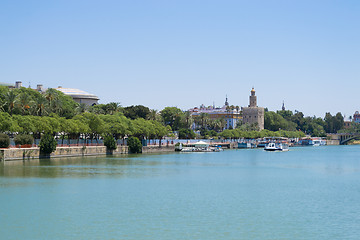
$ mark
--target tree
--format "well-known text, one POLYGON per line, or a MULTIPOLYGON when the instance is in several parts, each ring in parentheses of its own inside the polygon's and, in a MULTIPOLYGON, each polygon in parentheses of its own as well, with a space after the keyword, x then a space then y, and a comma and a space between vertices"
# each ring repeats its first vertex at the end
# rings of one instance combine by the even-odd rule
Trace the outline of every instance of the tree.
POLYGON ((175 131, 181 128, 181 121, 183 114, 182 110, 176 107, 165 107, 161 112, 160 114, 163 119, 164 124, 167 125, 168 125, 175 131))
POLYGON ((344 124, 344 119, 341 113, 339 112, 334 116, 332 116, 328 111, 325 115, 324 122, 325 120, 325 131, 328 133, 337 133, 337 131, 342 129, 344 124))
POLYGON ((183 115, 185 122, 184 120, 184 125, 183 127, 187 128, 191 128, 192 124, 193 124, 194 120, 192 116, 192 113, 189 111, 185 111, 183 115))
POLYGON ((14 139, 15 145, 32 145, 34 141, 33 137, 30 135, 22 134, 18 134, 14 139))
POLYGON ((188 129, 182 128, 184 129, 180 129, 178 135, 179 139, 193 139, 197 136, 196 135, 193 130, 189 129, 188 129))
MULTIPOLYGON (((78 104, 78 105, 75 110, 76 110, 77 114, 81 114, 86 112, 87 110, 87 105, 85 103, 82 103, 78 104)), ((94 111, 89 111, 96 114, 100 114, 100 113, 93 110, 99 106, 97 105, 96 105, 91 109, 94 111)))
POLYGON ((22 115, 25 115, 30 113, 30 106, 31 106, 33 101, 30 95, 26 93, 22 93, 19 95, 18 104, 22 112, 22 115))
POLYGON ((227 129, 225 130, 219 134, 219 135, 225 139, 231 139, 235 136, 233 134, 234 130, 231 130, 227 129))
POLYGON ((281 115, 271 111, 267 111, 269 112, 265 112, 264 123, 264 128, 272 131, 276 131, 280 129, 287 130, 296 130, 296 126, 297 126, 295 123, 285 120, 281 115))
POLYGON ((156 121, 152 121, 152 122, 154 129, 154 137, 157 139, 159 139, 159 146, 161 146, 161 142, 162 138, 168 134, 170 131, 171 133, 171 128, 168 126, 163 126, 160 122, 156 121))
POLYGON ((50 134, 44 134, 41 139, 39 144, 40 152, 41 154, 46 155, 50 154, 56 150, 57 143, 53 136, 50 134))
POLYGON ((148 117, 149 120, 157 121, 161 121, 160 117, 161 118, 157 110, 153 109, 151 109, 149 114, 148 117))
POLYGON ((285 119, 287 120, 291 120, 292 115, 293 117, 293 112, 289 110, 283 110, 275 112, 280 115, 285 119))
POLYGON ((10 131, 11 126, 13 125, 12 120, 12 119, 8 113, 0 112, 0 132, 3 132, 10 131))
POLYGON ((144 139, 149 137, 150 136, 150 132, 151 126, 149 126, 149 122, 142 118, 137 118, 139 119, 136 119, 131 122, 132 134, 134 136, 135 136, 140 139, 144 139))
POLYGON ((105 114, 109 114, 112 115, 120 111, 121 107, 120 103, 115 102, 111 102, 105 105, 105 114))
POLYGON ((85 120, 85 121, 89 127, 90 131, 90 136, 92 140, 95 136, 95 140, 98 142, 99 135, 103 133, 104 131, 104 123, 102 119, 97 115, 92 113, 84 113, 83 116, 85 120))
POLYGON ((129 150, 132 153, 142 153, 142 146, 141 142, 138 138, 134 137, 130 137, 129 139, 128 137, 127 143, 129 150))
POLYGON ((5 95, 5 101, 8 106, 8 111, 10 115, 12 115, 13 111, 14 108, 17 100, 17 95, 14 90, 9 90, 5 95))
POLYGON ((134 106, 126 107, 124 109, 124 114, 127 118, 134 119, 132 120, 139 118, 148 119, 148 116, 150 112, 150 110, 149 108, 142 105, 138 105, 134 106))
POLYGON ((1 133, 0 134, 0 148, 8 148, 10 144, 10 139, 8 135, 1 133))
POLYGON ((207 126, 207 124, 209 120, 210 119, 209 114, 205 113, 200 113, 199 117, 200 123, 201 128, 205 128, 205 129, 209 128, 207 126))
POLYGON ((108 151, 114 150, 118 147, 117 146, 116 142, 113 136, 108 134, 108 136, 107 134, 104 138, 104 144, 106 147, 108 151))
POLYGON ((35 131, 33 123, 33 116, 28 116, 14 115, 12 118, 13 122, 16 122, 19 127, 18 132, 25 134, 29 134, 34 132, 35 131))
POLYGON ((44 113, 47 113, 46 108, 46 103, 47 103, 46 99, 42 96, 41 96, 34 101, 34 106, 35 104, 34 108, 36 115, 41 116, 43 116, 44 113))

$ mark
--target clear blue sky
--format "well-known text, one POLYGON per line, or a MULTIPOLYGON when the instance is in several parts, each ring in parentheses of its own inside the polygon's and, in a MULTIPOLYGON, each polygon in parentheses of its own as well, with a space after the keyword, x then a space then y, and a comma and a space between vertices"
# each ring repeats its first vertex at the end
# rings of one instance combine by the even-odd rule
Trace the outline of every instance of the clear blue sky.
POLYGON ((274 110, 280 109, 284 99, 287 109, 301 111, 306 115, 324 116, 325 112, 335 113, 340 111, 347 116, 360 109, 360 1, 341 0, 257 1, 210 1, 183 1, 91 0, 32 1, 2 0, 0 4, 0 82, 13 83, 20 79, 25 86, 41 84, 48 88, 60 86, 81 89, 99 96, 102 103, 119 102, 124 106, 139 104, 160 110, 166 106, 176 106, 182 109, 187 109, 201 104, 222 106, 227 93, 230 104, 246 106, 252 85, 257 90, 258 105, 274 110))

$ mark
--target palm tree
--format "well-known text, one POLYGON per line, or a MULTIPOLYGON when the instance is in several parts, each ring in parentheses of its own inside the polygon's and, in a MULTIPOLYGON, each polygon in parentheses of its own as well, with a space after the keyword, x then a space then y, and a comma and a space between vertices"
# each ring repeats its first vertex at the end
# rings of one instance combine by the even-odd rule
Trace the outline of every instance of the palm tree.
POLYGON ((48 101, 48 104, 50 108, 50 111, 55 112, 56 112, 56 107, 58 106, 54 106, 54 101, 58 100, 59 96, 58 91, 52 88, 51 88, 47 89, 47 90, 44 95, 46 100, 48 101))
POLYGON ((226 120, 224 118, 220 118, 219 120, 220 124, 218 125, 220 125, 220 129, 223 130, 224 130, 224 129, 226 125, 226 120))
POLYGON ((28 110, 29 112, 30 108, 31 104, 32 106, 33 101, 30 95, 29 95, 25 93, 21 93, 17 102, 18 102, 18 104, 22 111, 22 114, 25 115, 28 110))
POLYGON ((59 100, 61 99, 57 97, 56 98, 52 100, 52 109, 54 112, 59 114, 60 116, 63 110, 63 101, 59 100))
POLYGON ((5 101, 8 106, 8 110, 10 114, 11 116, 13 111, 13 110, 15 106, 15 104, 17 100, 17 95, 13 90, 9 90, 5 95, 5 101))
POLYGON ((218 131, 223 130, 222 127, 222 123, 221 119, 217 119, 213 121, 213 127, 215 131, 220 132, 218 131))
POLYGON ((158 119, 158 111, 154 109, 150 109, 150 114, 149 112, 148 119, 150 120, 154 120, 154 121, 158 119))
POLYGON ((87 110, 87 105, 84 103, 80 103, 76 108, 76 112, 80 114, 86 112, 87 110))
POLYGON ((184 116, 186 123, 186 127, 189 128, 190 128, 194 120, 193 119, 192 115, 190 111, 186 111, 184 114, 184 116))
POLYGON ((117 112, 118 112, 120 107, 121 107, 120 103, 115 102, 111 102, 107 104, 106 107, 106 114, 108 114, 112 115, 117 112))
POLYGON ((35 110, 38 116, 42 116, 43 114, 47 112, 46 109, 46 104, 47 102, 45 98, 42 95, 36 99, 35 104, 35 110))
POLYGON ((55 99, 56 97, 57 99, 58 94, 57 90, 53 89, 54 88, 49 88, 45 93, 45 97, 51 104, 51 101, 55 99))
POLYGON ((200 116, 201 126, 202 128, 206 127, 206 124, 209 118, 209 114, 205 113, 200 113, 199 118, 200 116))

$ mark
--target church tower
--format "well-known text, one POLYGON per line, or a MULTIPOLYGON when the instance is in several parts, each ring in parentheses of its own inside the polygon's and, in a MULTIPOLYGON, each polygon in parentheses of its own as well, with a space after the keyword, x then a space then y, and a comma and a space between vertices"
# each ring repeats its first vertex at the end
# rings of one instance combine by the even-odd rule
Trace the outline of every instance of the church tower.
POLYGON ((226 97, 225 106, 229 106, 227 94, 226 97))
POLYGON ((257 97, 256 97, 254 88, 252 88, 250 97, 248 98, 250 99, 249 102, 250 103, 249 107, 257 107, 257 97))

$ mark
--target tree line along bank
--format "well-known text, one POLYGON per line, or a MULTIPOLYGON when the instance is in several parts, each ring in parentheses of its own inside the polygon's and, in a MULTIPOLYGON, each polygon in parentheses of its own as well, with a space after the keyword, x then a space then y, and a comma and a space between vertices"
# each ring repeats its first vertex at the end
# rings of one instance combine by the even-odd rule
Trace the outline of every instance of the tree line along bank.
POLYGON ((56 135, 66 143, 66 140, 84 138, 96 141, 109 135, 115 140, 130 137, 135 137, 139 139, 162 139, 166 136, 175 137, 174 130, 181 139, 198 138, 253 138, 277 136, 290 137, 302 137, 306 134, 314 136, 326 136, 326 133, 335 133, 342 129, 344 120, 340 112, 333 116, 327 112, 324 118, 316 117, 306 117, 300 112, 285 110, 275 112, 266 110, 264 118, 265 130, 259 131, 256 125, 241 124, 235 129, 224 130, 224 119, 212 119, 206 113, 194 118, 190 111, 183 111, 176 107, 166 107, 160 111, 154 110, 142 105, 123 107, 116 103, 101 104, 93 106, 88 106, 74 102, 72 98, 54 89, 48 89, 45 93, 40 93, 30 88, 10 89, 6 87, 0 87, 0 132, 12 136, 17 134, 30 135, 39 140, 44 134, 56 135), (195 122, 198 129, 191 129, 195 122))

